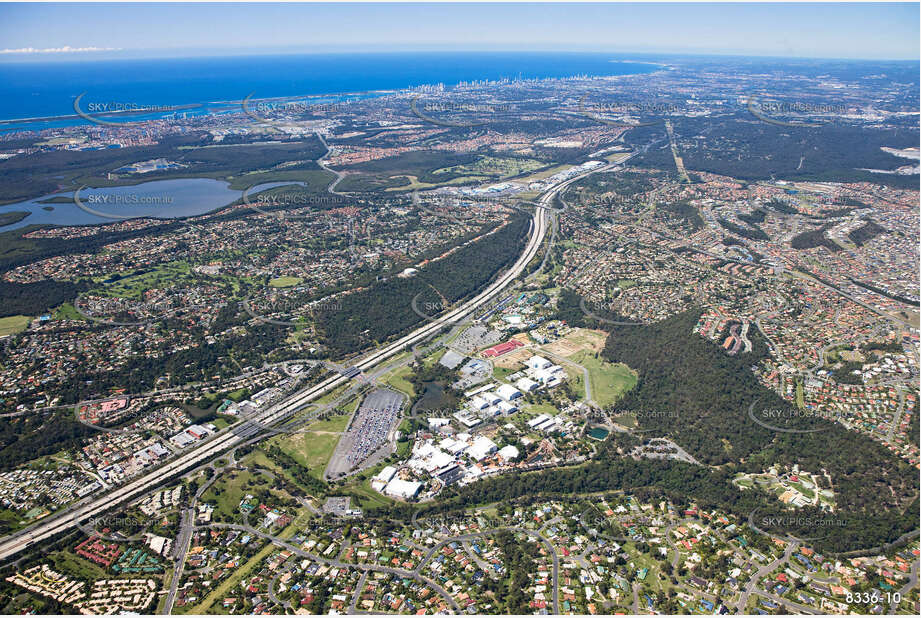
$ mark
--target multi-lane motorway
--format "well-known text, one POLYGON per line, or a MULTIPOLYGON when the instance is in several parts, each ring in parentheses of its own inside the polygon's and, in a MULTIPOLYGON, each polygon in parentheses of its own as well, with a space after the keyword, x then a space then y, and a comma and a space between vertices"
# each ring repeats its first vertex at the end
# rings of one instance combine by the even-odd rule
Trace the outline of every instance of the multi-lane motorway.
MULTIPOLYGON (((163 483, 168 479, 202 464, 289 417, 312 401, 348 382, 351 378, 339 374, 304 390, 221 433, 174 460, 100 497, 81 501, 50 519, 43 520, 32 526, 0 540, 0 560, 5 560, 38 542, 74 527, 80 522, 102 513, 163 483)), ((452 325, 488 302, 518 277, 537 254, 544 240, 549 224, 548 212, 551 202, 557 193, 584 176, 617 167, 620 163, 601 166, 561 182, 550 189, 541 197, 535 208, 529 231, 530 235, 526 248, 515 264, 482 292, 456 309, 424 325, 396 341, 373 352, 353 366, 364 372, 435 334, 446 325, 452 325)))

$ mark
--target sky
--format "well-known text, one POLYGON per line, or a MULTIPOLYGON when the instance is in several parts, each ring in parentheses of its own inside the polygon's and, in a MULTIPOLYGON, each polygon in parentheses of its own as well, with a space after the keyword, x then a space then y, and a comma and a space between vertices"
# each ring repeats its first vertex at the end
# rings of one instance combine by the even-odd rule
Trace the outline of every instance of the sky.
POLYGON ((0 60, 43 59, 87 59, 124 56, 185 56, 272 52, 455 50, 611 51, 645 53, 696 53, 816 58, 919 59, 919 2, 891 4, 783 3, 734 4, 648 3, 585 4, 513 3, 498 4, 382 3, 358 4, 245 4, 223 3, 170 4, 81 4, 0 3, 0 60))

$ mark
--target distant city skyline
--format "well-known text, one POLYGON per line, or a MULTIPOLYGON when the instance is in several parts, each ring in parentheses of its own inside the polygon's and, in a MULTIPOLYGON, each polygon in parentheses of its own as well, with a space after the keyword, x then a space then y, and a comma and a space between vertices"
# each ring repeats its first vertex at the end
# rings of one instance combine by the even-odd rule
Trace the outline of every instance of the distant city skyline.
POLYGON ((420 3, 258 4, 210 3, 176 4, 39 4, 5 3, 0 5, 0 61, 82 59, 147 56, 192 56, 290 52, 403 51, 590 51, 650 54, 712 54, 814 58, 919 60, 919 3, 836 4, 741 3, 555 4, 551 3, 455 4, 420 3))

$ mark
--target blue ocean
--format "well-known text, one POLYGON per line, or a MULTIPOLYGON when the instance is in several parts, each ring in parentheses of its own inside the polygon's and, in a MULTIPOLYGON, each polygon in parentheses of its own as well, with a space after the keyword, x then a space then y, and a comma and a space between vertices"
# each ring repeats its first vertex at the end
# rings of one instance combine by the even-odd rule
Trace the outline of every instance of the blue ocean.
MULTIPOLYGON (((310 95, 328 95, 399 89, 431 84, 443 84, 448 87, 464 82, 522 78, 557 78, 583 75, 610 76, 652 72, 660 68, 641 57, 593 53, 518 53, 454 52, 432 53, 367 53, 144 59, 119 59, 80 61, 0 61, 0 120, 74 115, 74 99, 85 92, 85 100, 149 106, 173 106, 238 101, 253 93, 254 99, 310 95)), ((18 128, 43 128, 84 123, 77 119, 0 126, 0 131, 18 128)))

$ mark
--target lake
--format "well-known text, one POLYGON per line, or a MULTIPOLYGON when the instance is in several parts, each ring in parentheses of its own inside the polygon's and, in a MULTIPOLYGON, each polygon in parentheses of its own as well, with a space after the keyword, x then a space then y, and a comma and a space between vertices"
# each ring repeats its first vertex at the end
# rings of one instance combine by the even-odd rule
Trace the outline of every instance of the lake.
MULTIPOLYGON (((16 223, 0 227, 0 233, 34 224, 73 225, 90 225, 113 222, 126 218, 151 217, 168 219, 201 215, 228 205, 242 196, 242 191, 230 189, 228 182, 207 178, 189 178, 185 179, 157 180, 130 186, 83 189, 78 196, 86 208, 110 217, 97 215, 80 208, 73 201, 73 192, 51 194, 27 201, 0 206, 0 213, 13 212, 30 212, 29 216, 16 223), (56 198, 69 200, 61 203, 42 203, 56 198)), ((294 184, 304 186, 299 181, 263 183, 250 189, 250 194, 274 187, 294 184)))

